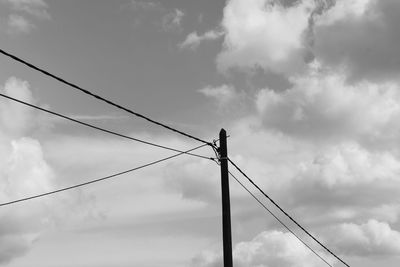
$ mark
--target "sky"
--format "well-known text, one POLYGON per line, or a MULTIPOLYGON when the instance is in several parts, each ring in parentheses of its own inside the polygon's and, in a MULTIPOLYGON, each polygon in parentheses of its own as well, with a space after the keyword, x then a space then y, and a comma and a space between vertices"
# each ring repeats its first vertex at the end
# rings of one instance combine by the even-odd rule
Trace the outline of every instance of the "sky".
MULTIPOLYGON (((0 0, 0 48, 119 104, 205 140, 216 140, 221 127, 228 131, 228 155, 268 194, 301 224, 352 267, 397 266, 400 259, 400 148, 400 16, 400 1, 396 0, 98 0, 71 1, 29 0, 0 0)), ((38 199, 0 207, 0 266, 85 267, 222 267, 222 228, 219 166, 210 160, 183 155, 168 161, 103 182, 38 199)), ((53 190, 102 177, 170 156, 173 152, 98 132, 4 99, 0 99, 0 203, 53 190)), ((156 126, 88 96, 24 66, 0 54, 0 92, 52 111, 133 137, 184 150, 199 146, 198 142, 156 126)), ((293 267, 318 267, 326 265, 261 207, 235 180, 230 179, 234 266, 293 267)), ((231 172, 301 238, 334 267, 344 266, 311 240, 264 198, 230 165, 231 172)), ((208 157, 216 156, 209 146, 195 152, 208 157)))

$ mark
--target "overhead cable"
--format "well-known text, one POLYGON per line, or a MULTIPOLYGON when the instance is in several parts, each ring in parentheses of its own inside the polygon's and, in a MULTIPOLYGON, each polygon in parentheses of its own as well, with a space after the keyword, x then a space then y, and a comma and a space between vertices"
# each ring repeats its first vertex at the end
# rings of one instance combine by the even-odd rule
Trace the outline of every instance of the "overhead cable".
POLYGON ((55 190, 35 195, 14 200, 8 202, 0 203, 0 207, 9 205, 30 200, 50 195, 69 190, 85 186, 106 180, 125 174, 157 164, 187 153, 198 149, 203 147, 207 145, 208 144, 204 144, 199 146, 183 152, 151 162, 131 169, 120 172, 100 178, 81 183, 74 185, 55 190))
MULTIPOLYGON (((134 141, 135 141, 152 146, 168 150, 177 152, 181 152, 183 153, 184 151, 169 147, 157 144, 129 136, 125 135, 109 130, 90 124, 61 114, 29 103, 12 97, 1 93, 0 94, 1 97, 6 98, 13 101, 30 107, 41 111, 52 115, 57 116, 70 121, 83 125, 87 127, 101 131, 110 134, 117 136, 134 141)), ((207 159, 214 160, 214 158, 204 156, 196 154, 190 153, 185 153, 185 154, 201 158, 207 159)))
POLYGON ((12 59, 29 67, 30 68, 35 70, 58 81, 71 87, 85 94, 95 98, 106 103, 126 112, 143 119, 149 122, 157 125, 179 134, 195 140, 206 144, 212 147, 215 146, 210 142, 206 141, 192 135, 176 129, 163 123, 154 120, 144 115, 127 108, 115 103, 114 102, 92 92, 64 79, 49 72, 22 59, 1 49, 0 48, 0 53, 12 59))
POLYGON ((330 254, 345 265, 345 266, 350 267, 346 262, 345 262, 338 256, 323 244, 307 230, 302 226, 294 219, 270 197, 248 176, 228 157, 228 161, 245 177, 246 177, 248 181, 260 191, 272 204, 276 207, 287 217, 302 230, 310 237, 322 247, 330 254))
POLYGON ((304 245, 313 253, 329 266, 334 267, 332 265, 319 254, 304 241, 292 230, 279 218, 254 195, 238 178, 229 171, 229 174, 235 179, 237 183, 245 189, 261 206, 269 213, 283 226, 296 238, 304 245))

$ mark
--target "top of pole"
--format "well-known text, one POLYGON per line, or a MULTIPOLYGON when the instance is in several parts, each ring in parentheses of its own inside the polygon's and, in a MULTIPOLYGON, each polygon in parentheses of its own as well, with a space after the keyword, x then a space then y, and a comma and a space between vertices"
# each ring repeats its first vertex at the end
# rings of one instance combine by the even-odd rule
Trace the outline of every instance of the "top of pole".
POLYGON ((226 143, 227 134, 225 129, 223 128, 221 128, 219 135, 220 145, 221 143, 222 142, 226 143))
POLYGON ((227 157, 227 135, 225 129, 221 128, 219 135, 219 139, 220 145, 219 152, 221 157, 227 157))

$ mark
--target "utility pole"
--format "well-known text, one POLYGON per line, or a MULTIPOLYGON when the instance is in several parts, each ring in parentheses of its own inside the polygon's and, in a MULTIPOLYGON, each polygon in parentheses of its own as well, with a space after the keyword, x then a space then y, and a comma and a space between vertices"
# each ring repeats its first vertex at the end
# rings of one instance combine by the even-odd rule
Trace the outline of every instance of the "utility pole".
POLYGON ((222 200, 222 213, 223 247, 223 251, 224 267, 233 267, 232 252, 231 227, 230 201, 229 186, 229 180, 227 152, 227 137, 225 129, 221 129, 219 136, 220 147, 219 148, 220 161, 221 171, 221 178, 222 200))

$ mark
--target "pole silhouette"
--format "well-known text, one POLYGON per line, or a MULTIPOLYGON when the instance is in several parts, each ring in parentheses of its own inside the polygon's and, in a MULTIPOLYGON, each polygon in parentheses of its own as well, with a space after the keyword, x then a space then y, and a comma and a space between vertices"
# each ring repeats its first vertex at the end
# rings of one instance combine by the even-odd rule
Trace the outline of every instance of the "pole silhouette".
POLYGON ((229 184, 229 178, 227 152, 227 137, 225 129, 221 129, 219 136, 220 145, 219 150, 220 157, 221 177, 222 204, 222 219, 223 241, 223 251, 224 267, 233 267, 232 252, 231 227, 230 201, 229 184))

